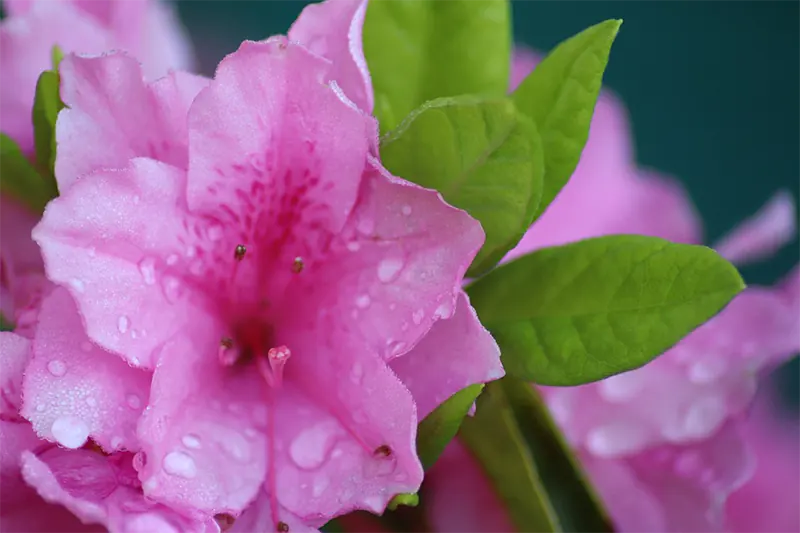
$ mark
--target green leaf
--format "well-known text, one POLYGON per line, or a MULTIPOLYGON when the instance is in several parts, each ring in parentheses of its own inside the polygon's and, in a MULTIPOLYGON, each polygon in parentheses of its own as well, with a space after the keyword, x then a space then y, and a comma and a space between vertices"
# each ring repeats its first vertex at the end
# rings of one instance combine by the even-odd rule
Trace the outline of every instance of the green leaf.
POLYGON ((491 482, 497 495, 501 498, 511 518, 519 531, 546 532, 556 532, 561 530, 558 518, 546 493, 529 448, 520 430, 500 380, 487 385, 485 392, 480 397, 475 415, 465 420, 458 436, 481 465, 491 482))
POLYGON ((397 128, 382 138, 381 155, 383 164, 394 174, 423 186, 438 190, 447 202, 466 211, 481 222, 487 238, 468 272, 468 276, 475 276, 494 266, 519 240, 529 227, 540 200, 543 171, 543 153, 535 124, 519 113, 508 98, 484 99, 470 96, 432 100, 413 113, 397 128))
POLYGON ((508 0, 418 0, 408 1, 386 0, 372 0, 368 5, 363 32, 364 50, 371 76, 377 105, 375 111, 383 133, 393 129, 401 119, 426 101, 441 97, 469 94, 504 95, 508 86, 511 39, 510 8, 508 0))
POLYGON ((542 249, 500 266, 467 288, 468 293, 481 321, 492 333, 500 346, 506 372, 521 379, 549 385, 576 385, 593 381, 642 366, 669 348, 687 334, 720 311, 745 285, 734 267, 710 248, 672 243, 661 239, 636 235, 617 235, 585 240, 559 247, 542 249))
POLYGON ((423 466, 426 471, 435 463, 450 441, 454 438, 469 410, 483 389, 484 384, 476 384, 463 389, 452 396, 440 405, 423 419, 418 428, 417 439, 417 452, 423 466))
POLYGON ((502 387, 524 440, 529 449, 543 485, 554 510, 565 531, 589 531, 597 533, 613 531, 613 526, 597 495, 591 487, 580 463, 554 423, 547 408, 538 392, 530 384, 508 376, 498 382, 502 387))
POLYGON ((57 189, 54 177, 54 168, 56 153, 56 142, 55 129, 58 113, 64 106, 59 93, 60 77, 56 71, 45 71, 40 76, 37 83, 32 115, 33 122, 37 164, 44 173, 51 187, 57 196, 57 189))
POLYGON ((39 174, 14 141, 5 134, 0 134, 0 191, 12 195, 38 213, 43 212, 45 205, 54 195, 51 187, 39 174))
POLYGON ((612 44, 621 24, 622 20, 608 20, 589 28, 558 45, 519 86, 512 96, 519 110, 535 121, 541 135, 545 157, 544 193, 537 214, 542 213, 566 183, 576 168, 588 136, 592 116, 612 44))

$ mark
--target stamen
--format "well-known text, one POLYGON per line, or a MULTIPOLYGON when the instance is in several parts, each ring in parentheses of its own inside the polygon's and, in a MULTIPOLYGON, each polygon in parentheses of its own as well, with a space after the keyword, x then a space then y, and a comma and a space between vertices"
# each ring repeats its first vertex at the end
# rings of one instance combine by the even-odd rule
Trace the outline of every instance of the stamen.
POLYGON ((302 258, 302 257, 297 256, 294 260, 292 266, 292 272, 295 273, 301 273, 304 267, 304 262, 302 258))
POLYGON ((276 528, 278 532, 283 533, 287 533, 289 530, 289 525, 284 522, 280 521, 276 524, 276 528))
POLYGON ((218 354, 219 362, 224 366, 231 366, 238 360, 238 350, 234 350, 234 341, 230 338, 226 337, 221 339, 218 354))
POLYGON ((237 261, 241 261, 245 257, 247 250, 246 246, 242 244, 240 244, 236 246, 234 256, 237 261))
POLYGON ((265 357, 259 357, 257 360, 257 365, 260 372, 268 384, 273 388, 277 388, 282 384, 283 371, 285 364, 291 356, 291 352, 287 346, 280 346, 279 347, 270 349, 265 357))
POLYGON ((373 453, 375 457, 388 457, 392 455, 392 451, 390 447, 385 444, 381 444, 383 445, 378 446, 373 453))

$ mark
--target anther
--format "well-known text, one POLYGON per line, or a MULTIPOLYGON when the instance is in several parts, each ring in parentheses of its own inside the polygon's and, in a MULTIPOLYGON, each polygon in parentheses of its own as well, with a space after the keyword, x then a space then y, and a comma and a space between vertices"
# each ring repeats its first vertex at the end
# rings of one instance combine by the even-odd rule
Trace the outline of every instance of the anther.
POLYGON ((257 366, 260 372, 269 386, 276 388, 280 386, 282 382, 283 370, 286 363, 291 356, 291 352, 287 346, 280 346, 276 348, 270 348, 267 353, 266 357, 259 357, 257 360, 257 366))
POLYGON ((234 525, 235 519, 231 514, 218 514, 214 516, 214 520, 216 521, 219 526, 221 531, 224 532, 228 530, 234 525))
POLYGON ((284 522, 280 521, 276 524, 276 528, 278 532, 283 533, 287 533, 289 530, 289 525, 284 522))
POLYGON ((392 455, 392 451, 390 447, 386 444, 382 444, 376 448, 374 452, 374 456, 379 457, 388 457, 392 455))
POLYGON ((245 257, 247 250, 246 246, 242 244, 240 244, 236 246, 234 256, 237 261, 240 261, 245 257))
POLYGON ((304 266, 304 261, 301 256, 300 258, 299 256, 294 259, 292 266, 292 272, 295 273, 299 273, 303 270, 304 266))
POLYGON ((235 344, 231 338, 226 337, 221 339, 218 354, 219 362, 224 366, 231 366, 238 360, 238 351, 233 349, 235 344))

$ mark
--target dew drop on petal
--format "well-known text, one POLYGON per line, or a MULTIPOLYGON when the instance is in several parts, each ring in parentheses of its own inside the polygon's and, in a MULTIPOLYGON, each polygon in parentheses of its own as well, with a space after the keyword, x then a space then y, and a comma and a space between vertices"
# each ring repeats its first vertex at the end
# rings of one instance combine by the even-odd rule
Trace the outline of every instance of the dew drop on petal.
POLYGON ((63 376, 66 372, 66 366, 64 362, 58 359, 54 359, 48 362, 47 367, 48 371, 54 376, 59 377, 63 376))
POLYGON ((423 309, 419 309, 412 314, 412 319, 415 325, 420 325, 424 317, 424 311, 423 309))
POLYGON ((356 241, 351 241, 347 243, 346 247, 349 251, 354 252, 358 251, 360 248, 360 244, 356 241))
POLYGON ((438 306, 434 312, 434 318, 439 319, 451 316, 453 311, 452 308, 452 303, 447 299, 438 306))
POLYGON ((138 265, 139 270, 146 285, 150 285, 154 284, 156 279, 155 272, 155 260, 152 258, 145 258, 140 261, 138 265))
POLYGON ((118 329, 121 334, 125 334, 127 332, 130 325, 130 321, 127 316, 121 315, 118 319, 117 323, 118 329))
POLYGON ((357 307, 363 309, 368 308, 371 302, 371 301, 370 297, 368 295, 364 294, 357 297, 355 302, 357 307))
POLYGON ((353 365, 350 376, 351 376, 351 380, 354 384, 358 385, 362 382, 364 370, 362 364, 356 361, 353 365))
POLYGON ((395 258, 389 258, 381 261, 378 266, 377 274, 380 281, 384 283, 388 283, 396 279, 400 271, 402 270, 404 263, 401 259, 395 258))
POLYGON ((67 448, 76 449, 82 446, 87 440, 89 433, 89 427, 83 420, 70 416, 56 418, 51 427, 52 436, 58 443, 67 448))
POLYGON ((313 491, 312 493, 313 497, 318 497, 322 495, 325 490, 329 485, 329 480, 327 476, 320 475, 315 477, 313 485, 313 491))
POLYGON ((618 423, 599 427, 590 431, 587 437, 587 449, 599 457, 617 457, 629 453, 637 451, 646 443, 646 435, 642 430, 635 426, 623 423, 618 423))
POLYGON ((110 442, 112 448, 114 449, 118 449, 122 448, 123 442, 123 441, 122 437, 118 436, 113 436, 110 442))
POLYGON ((299 433, 291 443, 289 451, 291 459, 299 468, 309 470, 319 468, 324 462, 334 442, 336 428, 332 424, 320 423, 304 430, 299 433))
POLYGON ((86 404, 91 407, 95 407, 97 404, 97 402, 95 398, 91 396, 87 396, 85 400, 86 404))
POLYGON ((181 441, 186 448, 193 449, 200 449, 202 445, 199 437, 193 434, 187 434, 182 437, 181 441))
POLYGON ((69 283, 70 283, 70 286, 74 288, 76 292, 83 293, 85 290, 85 285, 84 281, 78 278, 72 278, 69 283))
POLYGON ((165 456, 162 462, 163 469, 168 474, 189 479, 194 478, 197 473, 197 468, 193 459, 185 453, 178 451, 172 451, 165 456))
POLYGON ((45 408, 45 405, 40 403, 41 404, 37 404, 35 408, 37 412, 44 412, 45 408))
POLYGON ((176 254, 170 254, 166 259, 166 264, 170 266, 174 265, 178 262, 179 258, 180 257, 176 254))
POLYGON ((181 287, 180 282, 175 277, 167 276, 163 281, 163 290, 165 297, 169 303, 176 303, 181 295, 181 287))
POLYGON ((403 214, 404 215, 408 216, 411 214, 412 210, 411 206, 407 205, 404 205, 401 210, 403 214))
POLYGON ((127 395, 126 400, 127 405, 132 409, 137 409, 141 408, 141 400, 139 396, 135 394, 131 393, 132 394, 127 395))
POLYGON ((88 250, 88 255, 93 258, 96 257, 96 248, 94 247, 90 247, 88 250))

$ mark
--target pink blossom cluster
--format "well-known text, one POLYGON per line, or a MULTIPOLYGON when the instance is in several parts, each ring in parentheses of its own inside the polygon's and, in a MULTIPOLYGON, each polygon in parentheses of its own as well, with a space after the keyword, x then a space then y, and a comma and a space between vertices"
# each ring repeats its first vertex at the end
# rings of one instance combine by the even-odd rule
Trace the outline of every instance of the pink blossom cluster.
MULTIPOLYGON (((800 520, 796 505, 800 484, 797 467, 799 436, 796 421, 781 430, 774 414, 762 407, 749 413, 760 376, 800 351, 800 269, 796 269, 775 287, 749 287, 722 312, 667 352, 642 368, 579 387, 541 387, 554 418, 579 457, 618 529, 625 532, 798 531, 800 520)), ((634 233, 656 236, 679 242, 702 243, 701 226, 688 197, 676 181, 635 165, 626 115, 621 102, 609 92, 603 92, 595 110, 589 138, 578 168, 566 187, 508 257, 514 257, 536 249, 605 234, 634 233)), ((514 531, 513 526, 476 462, 454 441, 426 480, 431 523, 437 532, 514 531)), ((725 257, 737 264, 767 256, 795 236, 796 214, 790 195, 781 191, 758 213, 714 246, 725 257)), ((524 50, 519 51, 512 69, 512 87, 534 68, 538 57, 524 50)))
POLYGON ((380 514, 394 495, 418 490, 423 475, 415 444, 417 422, 459 389, 503 376, 498 347, 479 321, 461 287, 464 273, 485 239, 479 222, 445 203, 439 194, 390 175, 379 161, 371 84, 360 43, 366 1, 334 0, 306 7, 286 36, 245 43, 221 62, 212 80, 164 67, 185 66, 187 46, 159 3, 146 1, 6 2, 10 15, 2 25, 2 129, 30 153, 33 86, 55 43, 67 53, 60 65, 62 110, 56 124, 58 197, 49 203, 41 219, 4 197, 2 207, 2 314, 17 327, 0 335, 2 372, 2 491, 2 531, 85 531, 94 527, 119 532, 311 531, 335 516, 360 508, 380 514))

